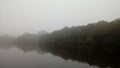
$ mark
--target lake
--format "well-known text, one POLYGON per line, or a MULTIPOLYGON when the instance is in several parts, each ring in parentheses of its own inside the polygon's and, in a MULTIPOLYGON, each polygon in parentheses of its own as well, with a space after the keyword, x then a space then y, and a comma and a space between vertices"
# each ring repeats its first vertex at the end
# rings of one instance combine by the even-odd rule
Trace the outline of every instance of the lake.
POLYGON ((94 65, 95 66, 85 63, 87 62, 82 62, 74 61, 70 59, 67 59, 67 60, 60 57, 61 56, 56 56, 50 53, 46 53, 38 51, 38 49, 31 49, 27 48, 29 49, 24 48, 20 48, 14 45, 13 46, 11 45, 0 45, 0 68, 100 68, 98 67, 94 65))

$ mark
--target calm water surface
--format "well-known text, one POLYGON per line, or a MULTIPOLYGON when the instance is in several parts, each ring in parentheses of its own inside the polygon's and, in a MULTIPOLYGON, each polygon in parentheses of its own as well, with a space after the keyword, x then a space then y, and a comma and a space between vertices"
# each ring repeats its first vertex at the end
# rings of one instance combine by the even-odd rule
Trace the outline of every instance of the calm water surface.
POLYGON ((10 46, 8 47, 0 45, 1 46, 0 49, 0 68, 97 68, 99 67, 91 66, 90 65, 86 63, 82 63, 75 61, 69 60, 65 60, 60 57, 52 55, 53 54, 47 53, 42 53, 41 51, 41 53, 36 50, 26 50, 26 51, 15 46, 10 46))

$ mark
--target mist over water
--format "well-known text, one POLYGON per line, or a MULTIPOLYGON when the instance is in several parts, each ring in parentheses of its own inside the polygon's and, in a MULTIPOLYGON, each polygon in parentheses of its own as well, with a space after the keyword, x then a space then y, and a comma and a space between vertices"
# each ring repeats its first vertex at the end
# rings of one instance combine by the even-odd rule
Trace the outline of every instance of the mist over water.
POLYGON ((3 62, 2 60, 3 67, 4 68, 4 67, 7 68, 11 68, 9 67, 14 68, 26 68, 27 67, 32 68, 36 68, 41 67, 48 68, 53 67, 51 68, 61 67, 66 68, 67 67, 71 68, 74 67, 78 68, 81 67, 90 68, 88 64, 80 64, 77 62, 66 61, 58 57, 51 55, 52 54, 41 55, 35 52, 25 53, 24 53, 19 50, 15 48, 13 48, 13 49, 9 51, 9 53, 8 52, 3 54, 4 56, 8 56, 5 54, 8 54, 12 53, 11 56, 2 58, 3 61, 4 60, 3 62), (13 52, 15 52, 16 50, 17 54, 13 52), (24 56, 21 56, 22 55, 24 56), (8 58, 10 59, 7 59, 8 58))
POLYGON ((0 68, 120 68, 120 60, 119 56, 120 52, 120 8, 120 0, 0 0, 0 68))
POLYGON ((15 45, 13 47, 9 47, 9 44, 7 50, 5 46, 5 48, 0 45, 0 68, 42 68, 40 67, 45 68, 67 68, 65 67, 70 68, 74 68, 72 67, 78 68, 82 67, 83 68, 99 68, 94 66, 89 66, 88 64, 84 63, 80 63, 76 61, 69 60, 65 60, 58 56, 55 56, 50 53, 40 52, 39 53, 37 49, 35 50, 29 50, 29 46, 28 49, 27 51, 27 49, 25 50, 20 48, 15 45))

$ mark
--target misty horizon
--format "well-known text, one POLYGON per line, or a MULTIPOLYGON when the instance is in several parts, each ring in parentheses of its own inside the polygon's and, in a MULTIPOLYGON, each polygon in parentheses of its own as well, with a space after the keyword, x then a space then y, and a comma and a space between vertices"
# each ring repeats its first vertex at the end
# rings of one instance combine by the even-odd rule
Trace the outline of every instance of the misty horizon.
POLYGON ((120 0, 0 0, 0 68, 120 68, 120 55, 119 57, 120 51, 120 0))
POLYGON ((118 7, 120 2, 119 0, 105 0, 107 1, 101 0, 91 0, 93 1, 85 0, 43 0, 45 1, 41 0, 0 0, 0 35, 3 35, 8 34, 14 36, 18 36, 24 33, 24 32, 33 33, 37 33, 37 32, 45 30, 45 31, 50 32, 64 28, 65 26, 72 27, 70 26, 75 26, 88 25, 86 24, 97 22, 103 20, 107 21, 111 21, 115 19, 120 18, 120 7, 118 7))

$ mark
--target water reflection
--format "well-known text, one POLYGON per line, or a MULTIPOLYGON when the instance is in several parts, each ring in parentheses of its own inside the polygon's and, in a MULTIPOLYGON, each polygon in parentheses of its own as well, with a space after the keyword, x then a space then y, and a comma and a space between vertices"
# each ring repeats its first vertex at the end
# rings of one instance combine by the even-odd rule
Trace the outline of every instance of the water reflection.
POLYGON ((39 37, 38 36, 40 35, 29 34, 25 34, 15 39, 15 42, 13 42, 14 38, 9 36, 1 36, 0 39, 0 68, 39 68, 37 67, 42 68, 98 68, 96 67, 103 68, 108 68, 106 67, 115 68, 120 68, 120 61, 119 56, 115 56, 101 51, 103 50, 98 47, 86 47, 82 46, 80 49, 80 50, 74 47, 68 48, 67 49, 64 47, 59 47, 58 49, 53 47, 54 48, 49 47, 45 47, 49 49, 43 50, 45 49, 39 48, 43 45, 38 45, 38 41, 39 37))
POLYGON ((81 68, 79 67, 84 68, 98 68, 93 66, 99 66, 101 68, 108 68, 106 67, 115 68, 119 68, 120 64, 119 66, 119 59, 118 59, 114 56, 109 56, 104 54, 102 55, 103 54, 90 53, 88 54, 87 52, 79 55, 74 54, 65 52, 56 52, 52 51, 48 53, 45 52, 40 50, 38 46, 39 45, 35 45, 35 48, 34 45, 13 45, 12 47, 8 45, 5 46, 8 46, 6 50, 6 47, 5 50, 1 44, 0 47, 0 61, 1 61, 0 63, 2 67, 0 67, 1 68, 26 68, 24 67, 29 68, 36 68, 38 67, 51 68, 49 67, 54 68, 60 68, 58 67, 67 68, 81 68), (65 61, 65 60, 69 60, 69 61, 65 61), (70 61, 71 59, 73 61, 70 61))
POLYGON ((14 46, 14 47, 6 49, 0 48, 0 68, 97 68, 93 66, 88 66, 90 65, 83 63, 75 62, 68 60, 70 61, 65 61, 65 60, 59 57, 55 56, 53 56, 53 55, 49 53, 43 54, 36 52, 39 50, 35 50, 35 49, 31 51, 29 49, 25 51, 28 51, 26 52, 22 51, 25 49, 26 49, 28 48, 23 48, 23 49, 16 46, 14 46))
POLYGON ((91 53, 86 51, 82 52, 79 52, 79 54, 77 53, 75 54, 71 52, 61 52, 57 51, 59 52, 53 51, 50 52, 54 55, 55 55, 59 56, 66 60, 70 60, 69 59, 73 61, 76 61, 89 64, 91 66, 98 66, 100 68, 120 68, 120 61, 119 56, 110 55, 106 53, 102 52, 104 53, 95 53, 97 52, 91 53))

